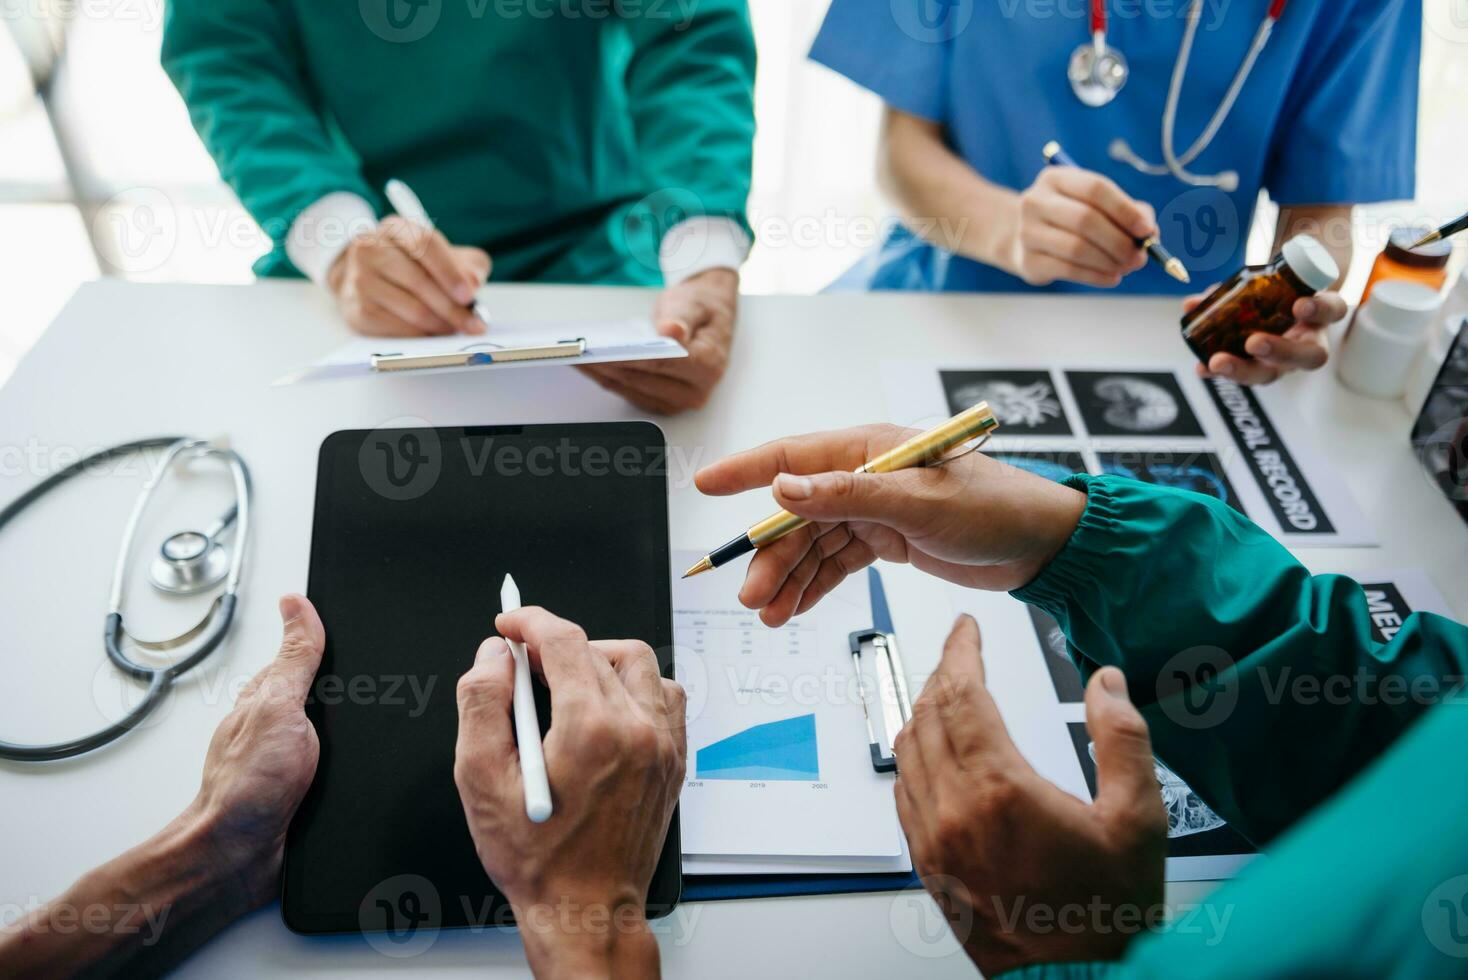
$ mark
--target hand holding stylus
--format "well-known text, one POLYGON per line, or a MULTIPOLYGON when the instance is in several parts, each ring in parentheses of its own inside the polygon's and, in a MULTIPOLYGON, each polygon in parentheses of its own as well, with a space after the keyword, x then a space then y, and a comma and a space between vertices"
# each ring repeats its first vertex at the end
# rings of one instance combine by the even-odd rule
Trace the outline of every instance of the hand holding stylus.
MULTIPOLYGON (((514 674, 512 699, 517 748, 523 781, 527 817, 534 822, 541 823, 550 818, 553 809, 546 768, 527 652, 523 642, 508 640, 508 644, 513 658, 514 674)), ((512 576, 507 574, 502 584, 501 595, 502 614, 513 613, 521 608, 520 592, 512 576)))
POLYGON ((681 686, 661 676, 653 651, 644 643, 626 640, 590 641, 579 627, 534 606, 499 615, 494 626, 504 636, 486 639, 457 689, 460 721, 454 772, 471 835, 486 872, 511 903, 535 975, 651 975, 656 971, 657 947, 643 917, 648 891, 682 785, 685 766, 685 700, 681 686), (511 713, 516 674, 508 642, 525 645, 530 665, 551 690, 552 722, 544 740, 545 767, 556 795, 554 817, 540 824, 529 820, 511 713))

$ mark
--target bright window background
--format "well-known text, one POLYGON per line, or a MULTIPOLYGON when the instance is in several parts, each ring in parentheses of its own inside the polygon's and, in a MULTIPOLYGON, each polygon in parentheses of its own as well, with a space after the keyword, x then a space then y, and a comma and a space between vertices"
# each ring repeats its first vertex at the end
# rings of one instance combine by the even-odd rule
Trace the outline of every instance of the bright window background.
MULTIPOLYGON (((263 236, 238 206, 194 135, 179 99, 157 64, 162 15, 162 0, 85 0, 60 6, 76 11, 66 35, 65 57, 50 98, 59 144, 26 64, 47 62, 58 31, 39 19, 49 0, 15 0, 0 7, 11 30, 0 36, 0 380, 8 374, 80 282, 104 274, 144 280, 248 282, 251 262, 267 248, 263 236)), ((758 129, 751 217, 761 237, 745 270, 745 290, 756 293, 807 293, 819 290, 867 250, 888 210, 876 189, 873 173, 879 104, 874 97, 804 58, 830 0, 750 0, 761 57, 757 94, 758 129)), ((1418 203, 1358 209, 1358 250, 1346 293, 1357 292, 1390 227, 1425 218, 1440 220, 1468 209, 1468 182, 1462 178, 1468 147, 1462 107, 1468 103, 1468 0, 1428 0, 1422 71, 1418 203)), ((1251 257, 1268 248, 1273 211, 1265 210, 1251 243, 1251 257)))

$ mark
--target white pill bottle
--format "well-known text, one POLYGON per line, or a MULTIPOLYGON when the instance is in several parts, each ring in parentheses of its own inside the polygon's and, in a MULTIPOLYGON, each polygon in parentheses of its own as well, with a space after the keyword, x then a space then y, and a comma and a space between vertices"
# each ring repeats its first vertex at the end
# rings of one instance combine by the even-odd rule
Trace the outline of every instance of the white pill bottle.
POLYGON ((1360 394, 1379 399, 1402 399, 1409 377, 1423 347, 1426 332, 1441 302, 1440 293, 1423 284, 1405 280, 1385 280, 1376 284, 1366 302, 1357 310, 1337 358, 1337 374, 1345 385, 1360 394))

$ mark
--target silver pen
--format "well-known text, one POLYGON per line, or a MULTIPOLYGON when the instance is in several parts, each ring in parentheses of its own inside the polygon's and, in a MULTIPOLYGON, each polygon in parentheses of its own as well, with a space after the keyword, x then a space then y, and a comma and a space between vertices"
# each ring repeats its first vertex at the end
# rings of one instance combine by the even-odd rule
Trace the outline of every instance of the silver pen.
MULTIPOLYGON (((435 230, 435 225, 415 192, 401 180, 389 179, 384 187, 385 195, 396 213, 402 218, 427 230, 435 230)), ((477 297, 470 306, 476 316, 488 326, 492 322, 487 309, 477 297)))

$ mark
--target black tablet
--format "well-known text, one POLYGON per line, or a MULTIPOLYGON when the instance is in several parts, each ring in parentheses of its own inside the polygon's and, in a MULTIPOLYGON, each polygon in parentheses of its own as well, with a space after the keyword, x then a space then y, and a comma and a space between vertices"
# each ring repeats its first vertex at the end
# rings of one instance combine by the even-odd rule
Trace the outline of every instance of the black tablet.
MULTIPOLYGON (((470 837, 452 774, 457 727, 456 684, 493 628, 503 577, 512 572, 526 605, 540 605, 583 626, 591 637, 644 639, 657 653, 665 676, 673 676, 665 439, 649 422, 495 427, 390 429, 334 432, 320 448, 308 591, 326 627, 326 652, 306 710, 322 744, 317 775, 287 835, 282 906, 284 923, 297 932, 414 932, 427 928, 513 925, 508 906, 483 871, 470 837)), ((680 893, 680 849, 676 814, 649 893, 649 916, 670 912, 680 893)), ((541 724, 550 724, 549 693, 537 683, 541 724)))

